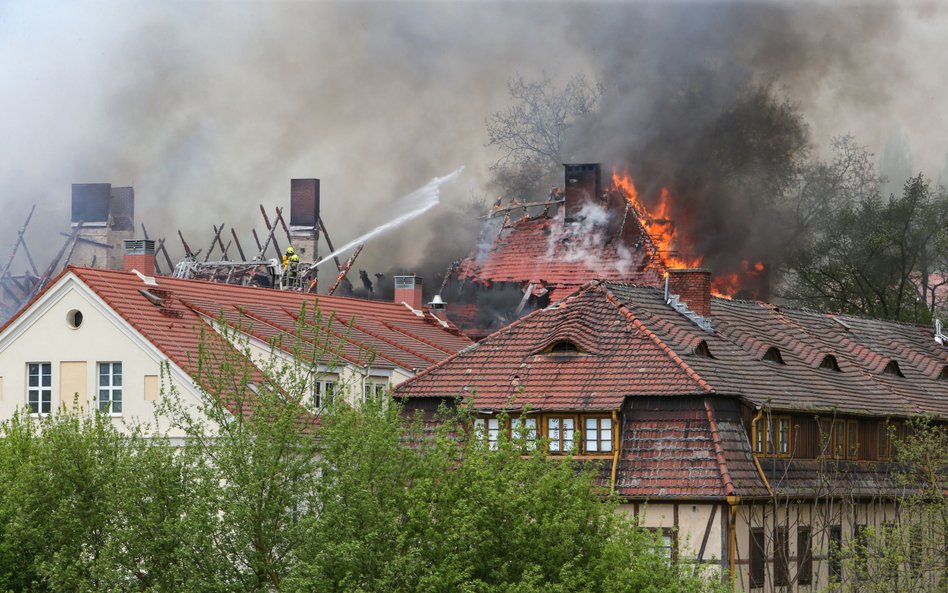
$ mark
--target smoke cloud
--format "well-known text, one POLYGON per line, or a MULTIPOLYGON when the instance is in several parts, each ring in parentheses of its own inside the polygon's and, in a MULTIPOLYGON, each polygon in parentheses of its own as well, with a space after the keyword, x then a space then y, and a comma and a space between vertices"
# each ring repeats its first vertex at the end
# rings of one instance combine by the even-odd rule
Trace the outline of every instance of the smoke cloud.
POLYGON ((938 106, 948 75, 938 62, 945 53, 946 12, 932 7, 815 3, 661 3, 225 2, 221 1, 119 2, 86 0, 53 4, 0 2, 0 111, 5 119, 0 141, 0 197, 7 215, 0 222, 0 259, 8 252, 31 204, 38 204, 27 240, 37 259, 47 261, 58 249, 68 225, 71 182, 105 182, 136 187, 136 220, 176 247, 175 231, 180 228, 194 248, 209 245, 214 223, 236 227, 247 250, 250 228, 263 229, 257 205, 286 206, 292 177, 321 177, 323 215, 335 244, 341 244, 395 217, 394 201, 431 178, 465 163, 464 175, 445 189, 441 204, 423 217, 367 245, 355 268, 375 272, 392 267, 433 275, 474 247, 482 221, 470 213, 472 201, 488 202, 488 166, 498 156, 486 147, 485 117, 507 105, 506 80, 518 73, 531 78, 553 73, 561 83, 577 73, 603 81, 608 89, 598 112, 568 139, 568 156, 573 161, 628 165, 645 198, 664 184, 687 198, 681 224, 706 229, 702 248, 723 253, 725 244, 737 245, 743 253, 769 248, 752 214, 754 191, 767 191, 768 161, 755 153, 736 179, 709 187, 715 154, 740 120, 770 105, 755 89, 768 87, 773 104, 799 110, 818 154, 834 135, 851 132, 878 152, 896 124, 910 139, 916 168, 937 176, 945 161, 948 122, 938 106), (745 187, 736 200, 725 190, 745 187))

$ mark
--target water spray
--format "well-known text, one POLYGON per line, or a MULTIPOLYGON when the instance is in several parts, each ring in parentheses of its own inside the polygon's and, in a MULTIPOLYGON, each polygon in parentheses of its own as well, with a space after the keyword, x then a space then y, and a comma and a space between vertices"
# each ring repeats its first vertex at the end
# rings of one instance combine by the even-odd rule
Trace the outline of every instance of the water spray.
POLYGON ((346 251, 375 237, 379 236, 403 224, 420 216, 435 206, 440 202, 440 187, 444 184, 455 180, 464 169, 463 165, 446 176, 433 178, 426 184, 398 200, 399 209, 409 208, 409 211, 389 221, 378 226, 346 244, 320 259, 313 267, 316 267, 346 251))

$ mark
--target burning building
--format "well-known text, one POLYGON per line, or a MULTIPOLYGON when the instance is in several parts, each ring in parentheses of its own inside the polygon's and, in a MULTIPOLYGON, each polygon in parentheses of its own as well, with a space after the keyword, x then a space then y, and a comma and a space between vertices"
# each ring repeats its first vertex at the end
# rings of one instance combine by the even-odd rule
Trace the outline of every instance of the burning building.
MULTIPOLYGON (((488 215, 479 244, 470 255, 453 266, 443 286, 442 295, 448 302, 448 316, 473 337, 482 337, 530 310, 542 307, 591 280, 604 280, 646 286, 661 286, 669 269, 700 267, 702 259, 679 234, 669 214, 671 197, 663 188, 657 205, 651 209, 645 208, 630 177, 614 171, 604 184, 601 165, 593 164, 566 164, 564 189, 554 187, 546 201, 496 203, 488 215)), ((763 280, 764 263, 746 264, 744 273, 715 278, 714 292, 722 296, 735 295, 758 275, 763 280)), ((751 296, 767 292, 756 287, 746 295, 751 296)))

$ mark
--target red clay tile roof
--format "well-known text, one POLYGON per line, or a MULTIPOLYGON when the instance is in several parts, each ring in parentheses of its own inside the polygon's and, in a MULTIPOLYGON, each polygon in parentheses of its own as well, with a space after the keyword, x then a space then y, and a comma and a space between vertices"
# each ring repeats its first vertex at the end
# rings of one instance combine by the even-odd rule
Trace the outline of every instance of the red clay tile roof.
POLYGON ((622 428, 622 441, 616 479, 616 493, 628 498, 719 498, 731 495, 748 496, 766 495, 767 491, 752 461, 750 449, 737 413, 713 409, 707 399, 688 398, 677 404, 656 405, 654 401, 641 403, 626 410, 626 420, 622 428))
POLYGON ((712 299, 711 318, 715 331, 708 333, 664 303, 662 292, 653 288, 607 283, 588 287, 548 308, 533 313, 400 386, 396 393, 402 396, 474 396, 475 406, 482 408, 615 409, 624 396, 714 394, 739 397, 753 406, 796 411, 832 411, 862 415, 904 416, 927 412, 948 418, 948 382, 941 373, 948 365, 948 350, 936 343, 929 328, 862 318, 834 316, 758 303, 712 299), (568 338, 591 353, 561 357, 536 353, 554 337, 568 338), (761 360, 770 347, 778 348, 786 365, 761 360), (828 353, 836 357, 840 372, 818 366, 828 353), (897 361, 905 377, 887 374, 883 371, 890 360, 897 361), (702 356, 697 347, 703 341, 713 357, 702 356))
POLYGON ((618 409, 626 396, 702 394, 708 391, 699 378, 684 365, 680 357, 635 324, 636 320, 607 299, 602 287, 581 291, 546 309, 536 311, 403 384, 397 391, 403 397, 428 396, 440 397, 471 396, 478 408, 515 410, 525 408, 537 410, 618 409), (585 352, 578 354, 546 354, 542 351, 556 340, 570 340, 585 352))
POLYGON ((712 299, 710 317, 715 331, 708 334, 664 304, 661 292, 654 289, 608 284, 608 290, 665 344, 681 355, 691 368, 719 394, 738 395, 753 405, 782 410, 813 411, 838 411, 852 414, 904 416, 925 413, 948 417, 948 380, 938 378, 948 363, 948 350, 935 342, 931 328, 858 317, 839 316, 779 307, 763 303, 712 299), (760 360, 771 346, 778 348, 785 365, 760 360), (818 367, 829 353, 836 358, 841 372, 818 367), (896 360, 905 376, 900 377, 883 373, 890 360, 896 360), (708 358, 694 354, 694 347, 703 340, 714 358, 708 358))
POLYGON ((643 285, 660 285, 660 274, 647 266, 649 262, 647 252, 640 247, 625 245, 621 238, 603 239, 604 245, 590 243, 588 234, 565 231, 561 212, 558 216, 521 219, 497 235, 490 249, 483 253, 476 252, 461 262, 457 272, 459 278, 489 284, 496 282, 536 283, 550 289, 579 286, 594 279, 628 282, 643 285))
POLYGON ((369 362, 378 366, 396 366, 409 370, 423 368, 469 345, 470 341, 452 328, 445 328, 431 316, 419 317, 402 304, 329 296, 321 296, 269 289, 163 277, 157 277, 157 287, 146 286, 135 273, 86 268, 69 268, 72 272, 132 326, 177 364, 189 372, 194 371, 192 362, 197 353, 202 329, 209 335, 214 333, 207 320, 223 319, 230 325, 240 325, 243 331, 265 341, 282 338, 287 349, 292 345, 300 310, 306 305, 308 318, 317 306, 321 314, 321 331, 306 328, 305 338, 324 340, 328 329, 333 344, 339 347, 338 355, 357 364, 369 362), (138 290, 147 290, 163 298, 162 308, 153 304, 138 290))

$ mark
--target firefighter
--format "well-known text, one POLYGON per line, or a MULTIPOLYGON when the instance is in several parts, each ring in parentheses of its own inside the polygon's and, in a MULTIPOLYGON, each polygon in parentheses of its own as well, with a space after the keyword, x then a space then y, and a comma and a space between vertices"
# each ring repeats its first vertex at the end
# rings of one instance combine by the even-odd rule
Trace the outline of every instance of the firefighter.
POLYGON ((299 257, 295 252, 294 248, 291 246, 287 248, 283 258, 283 266, 287 281, 287 286, 296 286, 297 278, 299 263, 299 257))

